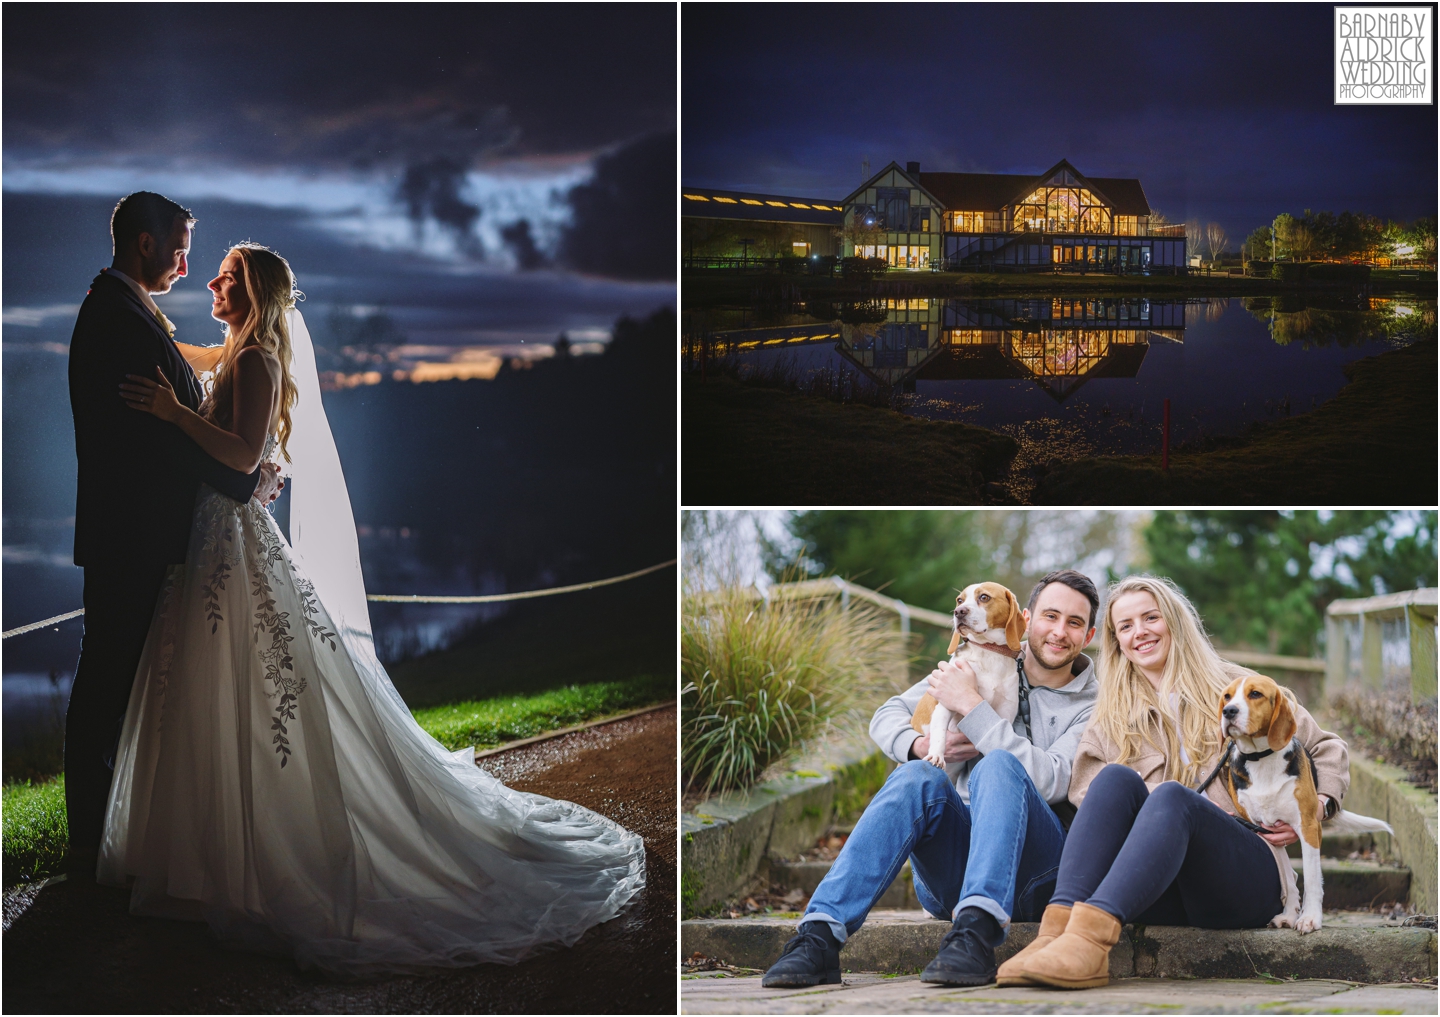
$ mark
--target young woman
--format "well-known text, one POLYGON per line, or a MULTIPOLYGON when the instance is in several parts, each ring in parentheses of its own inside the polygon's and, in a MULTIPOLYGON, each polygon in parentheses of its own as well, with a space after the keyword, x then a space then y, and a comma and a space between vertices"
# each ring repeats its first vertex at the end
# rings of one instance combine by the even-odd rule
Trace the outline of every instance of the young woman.
MULTIPOLYGON (((1166 579, 1135 575, 1112 585, 1102 633, 1097 706, 1079 747, 1072 772, 1069 799, 1079 808, 1063 851, 1056 886, 1035 941, 998 970, 999 984, 1041 984, 1059 988, 1086 988, 1108 984, 1108 955, 1125 923, 1228 928, 1261 928, 1284 910, 1290 864, 1284 848, 1299 836, 1284 823, 1255 834, 1233 818, 1234 805, 1220 780, 1211 782, 1203 796, 1194 790, 1215 767, 1222 751, 1218 712, 1221 693, 1233 679, 1252 672, 1221 659, 1212 648, 1194 606, 1166 579)), ((1321 811, 1337 809, 1349 783, 1347 748, 1338 736, 1321 730, 1304 707, 1294 704, 1297 732, 1316 763, 1321 811)))
POLYGON ((257 244, 232 248, 213 282, 213 316, 228 326, 223 350, 187 349, 192 364, 215 371, 212 392, 197 414, 178 402, 165 379, 132 378, 122 391, 131 405, 179 427, 213 457, 245 471, 277 450, 296 453, 290 546, 258 500, 241 505, 202 485, 196 504, 187 561, 170 569, 142 657, 121 736, 99 861, 100 882, 132 886, 133 913, 205 921, 224 944, 289 954, 303 965, 352 976, 522 959, 546 944, 573 944, 585 930, 618 914, 645 884, 642 838, 578 805, 511 790, 474 764, 472 752, 451 754, 418 727, 374 654, 348 497, 322 406, 309 336, 297 311, 294 277, 284 259, 257 244))

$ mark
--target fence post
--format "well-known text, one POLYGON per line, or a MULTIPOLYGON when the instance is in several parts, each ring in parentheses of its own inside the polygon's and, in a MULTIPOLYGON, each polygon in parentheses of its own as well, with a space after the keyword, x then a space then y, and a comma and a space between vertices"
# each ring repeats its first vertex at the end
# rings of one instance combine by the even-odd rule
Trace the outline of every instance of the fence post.
POLYGON ((1412 699, 1416 701, 1427 700, 1433 703, 1437 697, 1436 646, 1435 619, 1427 617, 1412 603, 1406 607, 1410 649, 1412 699))
POLYGON ((1362 636, 1361 640, 1361 680, 1366 686, 1379 691, 1384 685, 1383 650, 1383 637, 1381 619, 1363 612, 1360 616, 1362 636))
POLYGON ((1327 664, 1325 676, 1325 694, 1327 698, 1342 689, 1347 683, 1350 653, 1345 624, 1336 615, 1326 614, 1326 650, 1327 664))

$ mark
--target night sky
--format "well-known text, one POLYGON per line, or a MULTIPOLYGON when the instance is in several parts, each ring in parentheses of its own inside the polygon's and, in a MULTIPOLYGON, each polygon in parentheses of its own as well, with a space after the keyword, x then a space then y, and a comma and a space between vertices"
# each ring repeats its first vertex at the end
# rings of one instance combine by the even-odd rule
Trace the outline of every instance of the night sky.
POLYGON ((19 4, 4 8, 5 344, 65 341, 89 279, 109 260, 108 208, 131 189, 155 189, 191 207, 199 218, 188 277, 160 302, 188 339, 219 341, 204 289, 230 242, 251 237, 288 256, 307 295, 307 319, 339 305, 363 315, 383 306, 417 347, 487 345, 520 353, 519 343, 547 343, 565 328, 574 340, 604 340, 617 317, 674 305, 672 204, 653 201, 656 180, 669 191, 674 174, 675 86, 674 9, 664 5, 591 6, 434 4, 126 5, 19 4))
POLYGON ((1329 4, 1145 4, 721 5, 686 3, 682 10, 682 178, 685 184, 840 199, 860 184, 863 158, 874 173, 889 162, 920 161, 922 170, 1038 174, 1065 157, 1085 175, 1140 178, 1150 202, 1175 221, 1218 220, 1238 242, 1282 211, 1354 210, 1402 220, 1437 213, 1436 106, 1333 106, 1333 7, 1329 4))

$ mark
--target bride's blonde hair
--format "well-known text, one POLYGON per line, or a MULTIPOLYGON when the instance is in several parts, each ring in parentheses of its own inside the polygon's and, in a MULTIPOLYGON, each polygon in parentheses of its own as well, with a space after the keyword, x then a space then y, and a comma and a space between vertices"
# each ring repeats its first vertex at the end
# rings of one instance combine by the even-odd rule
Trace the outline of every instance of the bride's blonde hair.
POLYGON ((1157 709, 1168 745, 1153 746, 1166 756, 1166 777, 1192 785, 1200 780, 1202 767, 1220 748, 1217 714, 1220 697, 1229 682, 1220 657, 1210 643, 1196 609, 1169 579, 1141 574, 1112 583, 1108 591, 1099 658, 1100 691, 1091 721, 1111 744, 1120 746, 1119 764, 1137 758, 1150 729, 1147 714, 1150 708, 1157 709), (1149 593, 1154 598, 1170 634, 1170 649, 1164 666, 1160 694, 1166 697, 1164 703, 1142 671, 1122 653, 1114 628, 1113 607, 1119 597, 1136 592, 1149 593), (1167 701, 1171 692, 1178 694, 1179 731, 1167 701), (1190 762, 1186 765, 1173 747, 1183 745, 1190 762))
POLYGON ((234 245, 227 254, 236 254, 241 262, 241 276, 251 309, 238 330, 226 325, 225 344, 207 396, 200 408, 200 413, 226 429, 232 424, 234 375, 233 366, 240 351, 253 345, 272 354, 281 366, 281 382, 277 434, 281 453, 289 462, 288 441, 291 431, 291 410, 297 398, 297 389, 291 374, 292 349, 286 314, 302 297, 287 261, 272 250, 260 244, 246 241, 234 245))

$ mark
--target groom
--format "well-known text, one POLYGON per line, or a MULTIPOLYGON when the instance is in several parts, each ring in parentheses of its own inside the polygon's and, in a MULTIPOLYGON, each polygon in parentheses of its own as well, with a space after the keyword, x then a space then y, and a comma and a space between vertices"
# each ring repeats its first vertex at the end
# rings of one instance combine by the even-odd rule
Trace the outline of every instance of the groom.
POLYGON ((979 696, 970 665, 943 663, 929 678, 883 704, 871 719, 870 734, 885 754, 900 763, 866 809, 835 862, 811 898, 797 933, 761 981, 768 988, 840 983, 839 950, 910 858, 915 892, 926 912, 954 919, 937 956, 923 972, 922 981, 956 985, 984 985, 996 980, 996 954, 1010 920, 1035 921, 1045 909, 1054 887, 1070 814, 1067 797, 1071 765, 1098 694, 1093 665, 1081 652, 1093 636, 1099 597, 1093 582, 1077 571, 1063 570, 1046 574, 1032 590, 1026 611, 1027 639, 1019 667, 1020 707, 1012 726, 979 696), (959 717, 959 732, 948 732, 944 771, 924 760, 930 740, 910 727, 914 710, 927 690, 959 717))
POLYGON ((220 465, 177 428, 127 406, 118 390, 127 373, 154 379, 157 367, 164 372, 182 403, 197 410, 202 396, 198 382, 172 339, 173 328, 152 299, 186 275, 193 214, 160 194, 136 191, 118 202, 112 217, 113 264, 94 279, 79 312, 70 345, 69 380, 78 464, 74 562, 84 568, 84 637, 67 711, 64 753, 71 873, 94 878, 117 744, 134 678, 167 568, 185 561, 195 499, 201 481, 242 504, 253 496, 268 504, 282 487, 275 467, 266 463, 248 476, 220 465))

